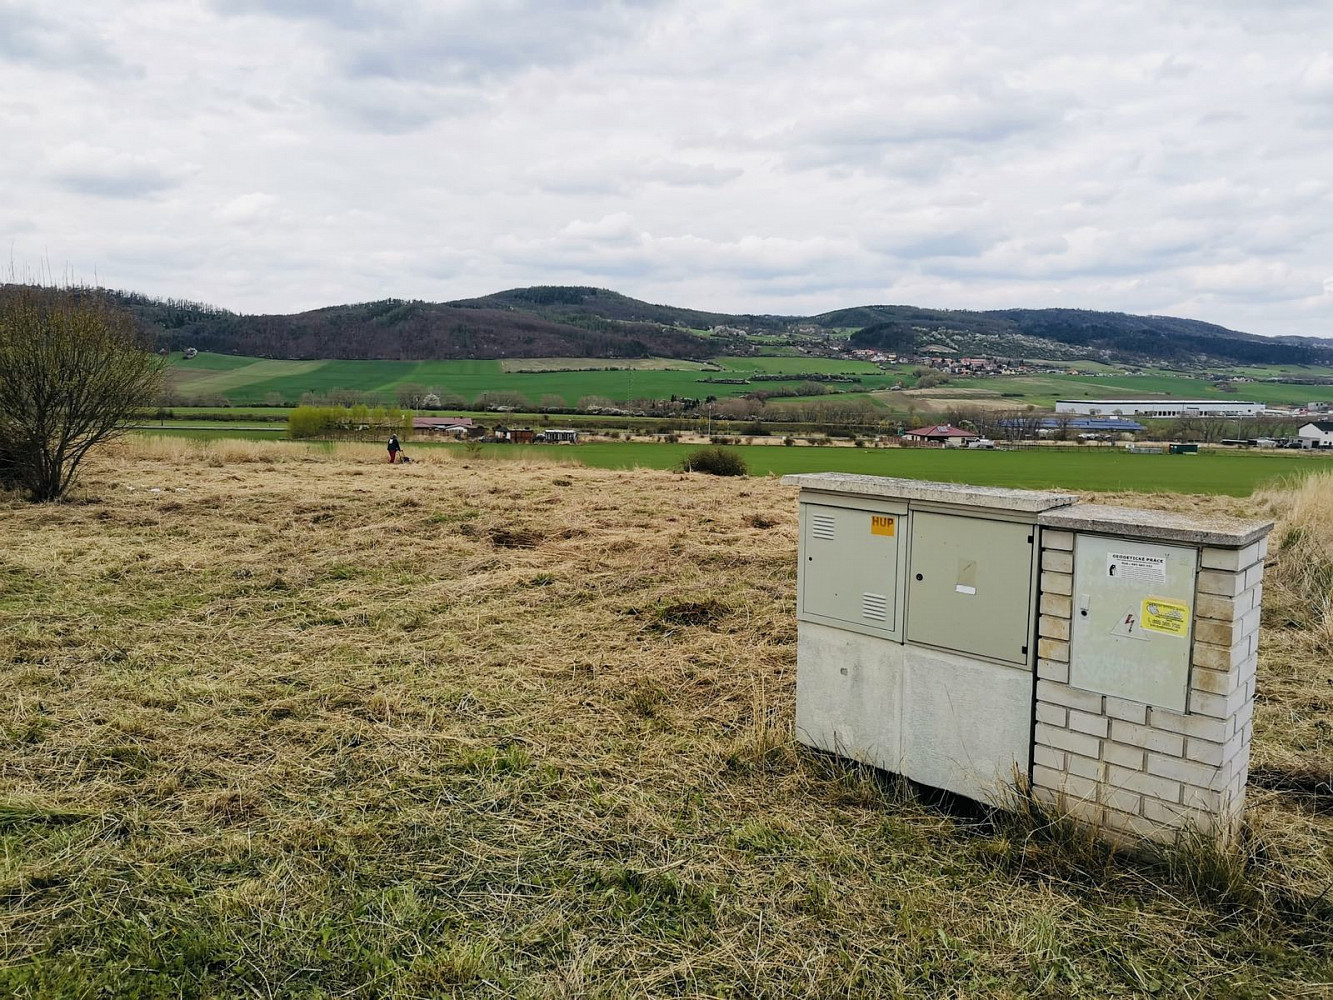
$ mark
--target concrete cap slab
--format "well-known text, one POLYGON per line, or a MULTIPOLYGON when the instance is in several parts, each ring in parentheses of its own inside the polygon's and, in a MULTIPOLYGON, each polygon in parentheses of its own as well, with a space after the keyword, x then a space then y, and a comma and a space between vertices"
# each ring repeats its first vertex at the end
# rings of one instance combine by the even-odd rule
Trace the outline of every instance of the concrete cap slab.
POLYGON ((785 485, 792 485, 808 490, 883 499, 925 501, 966 506, 1036 513, 1074 504, 1078 499, 1076 495, 1049 491, 1037 491, 853 474, 829 472, 785 475, 780 481, 785 485))
POLYGON ((1272 520, 1247 520, 1214 515, 1198 515, 1095 504, 1081 504, 1058 510, 1050 510, 1039 514, 1038 524, 1048 528, 1228 548, 1242 548, 1264 537, 1275 526, 1272 520))

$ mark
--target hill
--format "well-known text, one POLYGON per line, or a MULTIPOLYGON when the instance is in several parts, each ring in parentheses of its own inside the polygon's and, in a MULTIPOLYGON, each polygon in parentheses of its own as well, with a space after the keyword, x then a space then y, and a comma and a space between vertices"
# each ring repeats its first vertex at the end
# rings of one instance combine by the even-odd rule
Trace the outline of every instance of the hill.
POLYGON ((401 360, 525 357, 690 357, 708 354, 707 341, 687 331, 633 319, 613 319, 588 310, 578 314, 570 321, 548 318, 534 309, 520 309, 482 300, 446 304, 391 299, 359 304, 328 307, 290 315, 245 315, 188 302, 152 299, 138 294, 112 293, 135 313, 141 323, 165 347, 189 346, 203 351, 280 358, 309 359, 401 360))
POLYGON ((952 352, 1057 359, 1091 359, 1180 364, 1333 364, 1333 341, 1304 338, 1268 338, 1190 319, 1071 309, 939 310, 902 305, 868 305, 808 317, 717 313, 643 302, 605 289, 576 286, 535 286, 445 303, 393 299, 329 307, 288 315, 245 315, 201 304, 121 292, 107 292, 132 311, 161 346, 272 358, 375 360, 478 359, 534 357, 685 358, 770 353, 779 348, 815 355, 837 351, 850 331, 852 346, 911 353, 931 348, 952 352))
POLYGON ((1077 359, 1131 359, 1173 363, 1219 361, 1244 364, 1327 364, 1333 361, 1333 342, 1310 339, 1274 339, 1232 330, 1221 326, 1189 319, 1070 309, 1018 309, 983 312, 928 310, 907 306, 871 306, 829 313, 813 319, 824 328, 861 327, 850 339, 855 346, 900 351, 936 346, 963 353, 998 354, 1077 359))

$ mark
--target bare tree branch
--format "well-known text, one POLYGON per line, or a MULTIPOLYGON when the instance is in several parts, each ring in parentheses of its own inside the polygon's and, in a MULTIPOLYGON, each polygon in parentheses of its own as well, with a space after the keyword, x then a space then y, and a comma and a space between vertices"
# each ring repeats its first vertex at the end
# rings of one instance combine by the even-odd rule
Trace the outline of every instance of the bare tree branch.
POLYGON ((117 310, 99 293, 87 289, 8 284, 0 289, 0 476, 7 486, 24 488, 37 501, 60 499, 74 482, 83 460, 93 447, 124 430, 142 407, 154 399, 162 384, 165 362, 156 356, 127 313, 117 310))

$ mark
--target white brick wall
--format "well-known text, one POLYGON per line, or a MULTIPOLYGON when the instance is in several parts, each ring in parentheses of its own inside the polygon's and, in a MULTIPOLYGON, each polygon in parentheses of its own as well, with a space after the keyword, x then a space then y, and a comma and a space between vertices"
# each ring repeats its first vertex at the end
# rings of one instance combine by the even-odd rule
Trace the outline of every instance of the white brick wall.
POLYGON ((1079 651, 1070 645, 1075 537, 1071 531, 1042 530, 1033 795, 1101 827, 1109 837, 1172 840, 1181 830, 1192 829, 1223 836, 1235 835, 1242 817, 1251 735, 1265 539, 1239 549, 1209 547, 1201 549, 1197 588, 1188 710, 1182 714, 1069 686, 1069 662, 1079 651))

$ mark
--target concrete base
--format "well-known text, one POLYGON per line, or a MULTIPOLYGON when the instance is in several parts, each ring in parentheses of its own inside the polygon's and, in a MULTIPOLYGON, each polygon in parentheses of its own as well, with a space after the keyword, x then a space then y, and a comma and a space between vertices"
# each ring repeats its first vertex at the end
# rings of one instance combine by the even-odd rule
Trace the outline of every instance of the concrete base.
POLYGON ((904 672, 904 732, 902 772, 914 780, 997 806, 1012 805, 1016 776, 1027 777, 1030 756, 1033 676, 1028 670, 976 660, 945 652, 905 646, 908 667, 904 672))
POLYGON ((796 717, 796 738, 802 743, 887 770, 899 772, 901 759, 902 644, 813 623, 800 622, 798 626, 798 661, 796 717))
POLYGON ((798 660, 796 736, 803 743, 990 804, 1006 805, 1017 772, 1028 772, 1033 678, 1028 671, 916 646, 901 644, 802 621, 798 627, 798 660))

